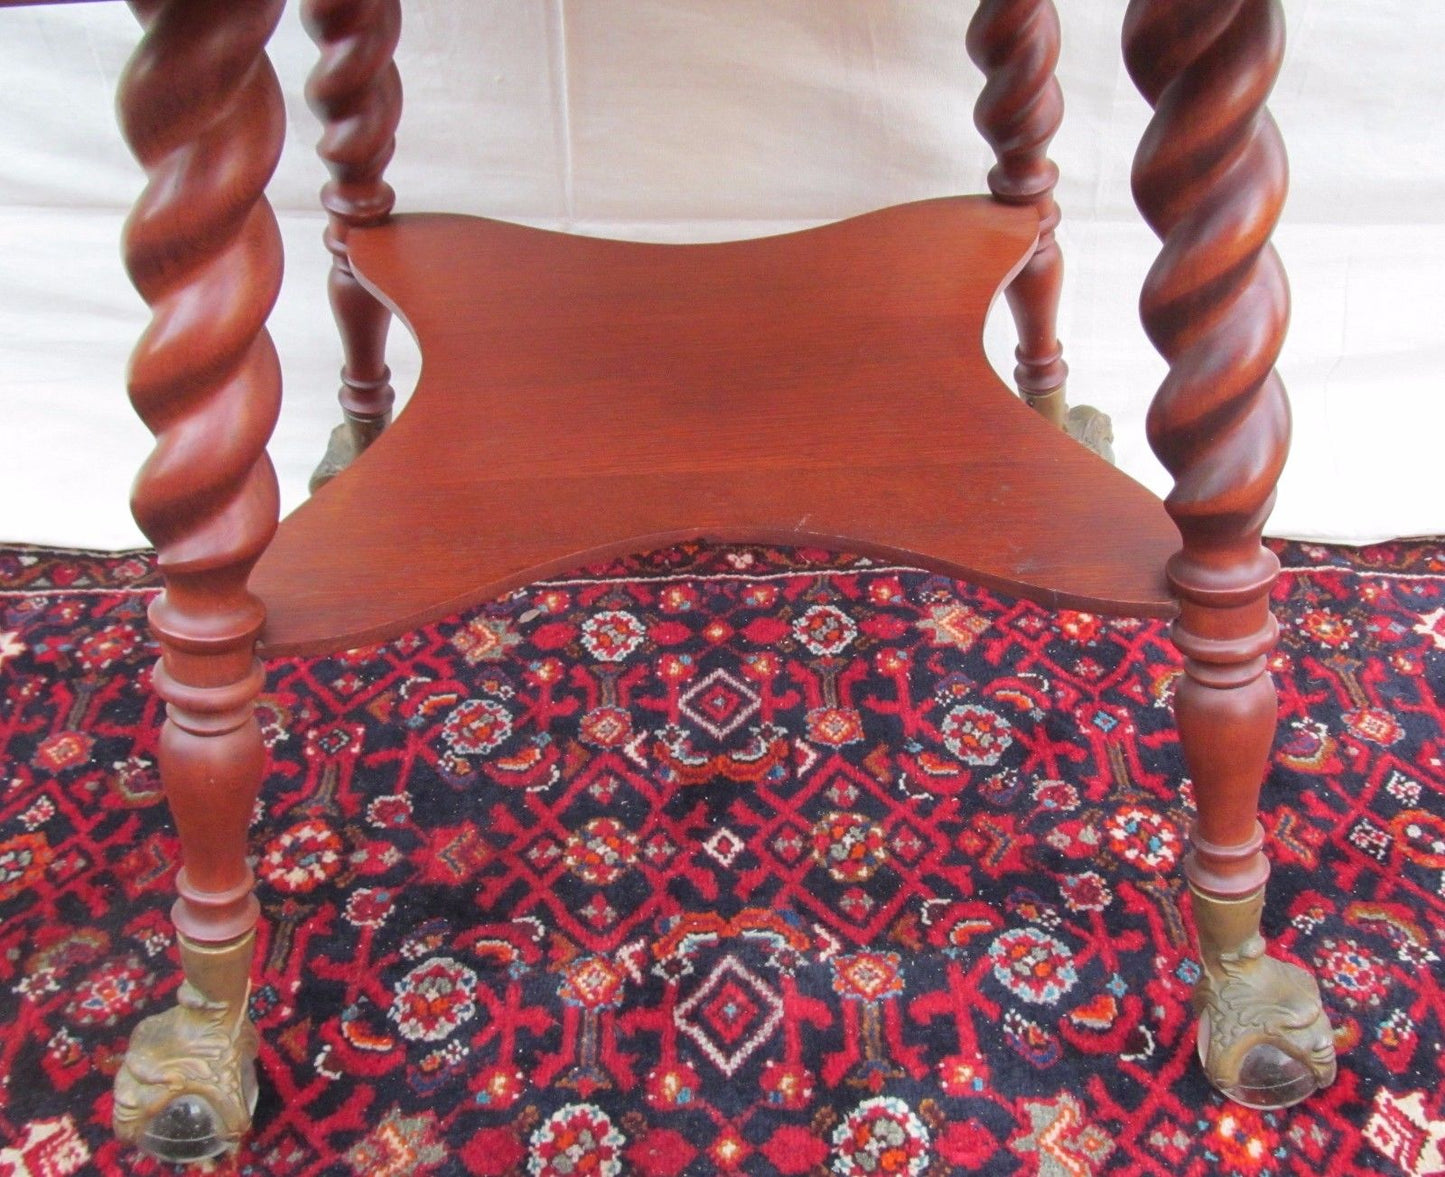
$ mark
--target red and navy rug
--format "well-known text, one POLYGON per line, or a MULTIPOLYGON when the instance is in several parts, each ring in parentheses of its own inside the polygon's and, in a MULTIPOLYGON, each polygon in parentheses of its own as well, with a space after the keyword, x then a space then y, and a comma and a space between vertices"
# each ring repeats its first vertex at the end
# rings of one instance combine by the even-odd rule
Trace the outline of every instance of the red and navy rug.
MULTIPOLYGON (((273 664, 260 710, 271 762, 252 832, 264 919, 251 1009, 264 1041, 254 1135, 221 1174, 415 1175, 986 1174, 1436 1174, 1445 1172, 1445 747, 1445 550, 1437 543, 1342 549, 1282 546, 1279 739, 1263 802, 1275 870, 1265 922, 1276 952, 1317 969, 1342 1052, 1338 1083, 1294 1111, 1267 1115, 1228 1105, 1208 1089, 1195 1062, 1189 991, 1198 971, 1178 866, 1192 804, 1168 710, 1178 664, 1161 624, 1058 614, 923 573, 815 552, 687 546, 547 583, 391 643, 328 659, 273 664)), ((147 557, 0 549, 0 1174, 163 1173, 109 1139, 110 1083, 132 1026, 170 1002, 179 974, 166 919, 178 848, 159 789, 144 607, 156 583, 147 557)))

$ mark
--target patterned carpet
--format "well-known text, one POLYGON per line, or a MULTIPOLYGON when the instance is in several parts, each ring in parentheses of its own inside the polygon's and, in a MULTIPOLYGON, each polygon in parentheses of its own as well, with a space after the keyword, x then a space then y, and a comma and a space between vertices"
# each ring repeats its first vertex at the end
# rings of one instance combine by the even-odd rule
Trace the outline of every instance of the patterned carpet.
MULTIPOLYGON (((1196 1065, 1187 994, 1196 973, 1177 867, 1191 806, 1167 707, 1178 664, 1160 625, 1046 611, 924 574, 813 552, 687 547, 554 581, 392 643, 325 660, 273 664, 261 710, 272 762, 252 833, 264 916, 252 1013, 263 1035, 261 1100, 251 1141, 216 1173, 501 1175, 860 1174, 1428 1174, 1445 1172, 1445 710, 1445 550, 1437 543, 1342 549, 1282 546, 1279 743, 1264 802, 1275 871, 1265 925, 1278 953, 1317 967, 1342 1051, 1338 1083, 1291 1113, 1250 1113, 1210 1094, 1196 1065)), ((109 1084, 131 1026, 168 1002, 179 976, 165 916, 178 854, 153 765, 159 711, 148 690, 143 608, 155 582, 146 557, 0 549, 0 1026, 0 1174, 164 1173, 109 1140, 109 1084)))

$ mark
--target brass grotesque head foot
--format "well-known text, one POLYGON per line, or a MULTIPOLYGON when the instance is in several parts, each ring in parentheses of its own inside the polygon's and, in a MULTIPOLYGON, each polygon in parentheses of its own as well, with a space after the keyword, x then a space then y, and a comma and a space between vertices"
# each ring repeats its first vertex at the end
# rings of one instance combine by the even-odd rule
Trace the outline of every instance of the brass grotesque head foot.
POLYGON ((365 418, 346 412, 342 423, 336 426, 331 433, 325 454, 309 479, 308 490, 313 494, 346 469, 378 438, 390 422, 391 413, 379 418, 365 418))
POLYGON ((1077 405, 1069 408, 1065 423, 1066 433, 1111 464, 1116 463, 1112 446, 1114 435, 1111 419, 1099 409, 1086 405, 1077 405))
POLYGON ((253 935, 222 946, 198 945, 181 938, 181 953, 187 979, 178 992, 178 1006, 144 1020, 132 1035, 127 1053, 115 1081, 113 1125, 118 1137, 163 1160, 173 1162, 199 1161, 235 1148, 250 1125, 257 1094, 255 1064, 259 1039, 246 1014, 253 935))
POLYGON ((1258 930, 1263 890, 1241 900, 1221 900, 1193 892, 1194 913, 1199 933, 1203 970, 1193 998, 1199 1018, 1198 1052, 1208 1078, 1224 1094, 1241 1105, 1262 1109, 1283 1108, 1297 1103, 1334 1081, 1336 1070, 1334 1041, 1314 977, 1303 969, 1265 955, 1266 944, 1258 930))

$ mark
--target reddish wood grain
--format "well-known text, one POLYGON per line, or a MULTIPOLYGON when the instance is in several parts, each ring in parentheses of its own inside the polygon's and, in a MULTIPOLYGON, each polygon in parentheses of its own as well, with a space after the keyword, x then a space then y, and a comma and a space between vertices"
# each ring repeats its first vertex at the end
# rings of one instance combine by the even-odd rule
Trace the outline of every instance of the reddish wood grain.
MULTIPOLYGON (((395 150, 395 134, 402 110, 401 79, 393 58, 401 27, 400 0, 305 0, 302 11, 306 27, 321 53, 307 84, 307 102, 324 125, 318 152, 332 176, 320 193, 329 218, 324 240, 333 260, 327 288, 344 349, 339 401, 356 450, 362 449, 390 419, 394 397, 384 353, 391 315, 352 275, 345 244, 351 229, 379 223, 391 212, 395 195, 383 174, 395 150)), ((329 474, 324 468, 313 480, 313 491, 329 474)))
POLYGON ((1287 192, 1285 149, 1265 106, 1283 54, 1283 16, 1278 0, 1132 0, 1124 29, 1129 70, 1156 112, 1136 156, 1133 185, 1140 210, 1165 243, 1142 294, 1141 311, 1147 332, 1171 366, 1148 416, 1150 442, 1176 483, 1165 504, 1182 532, 1183 549, 1169 561, 1169 579, 1182 604, 1174 632, 1187 672, 1175 698, 1180 737, 1194 783, 1199 818, 1186 871, 1197 888, 1222 896, 1249 894, 1268 874, 1256 812, 1277 721, 1277 700, 1265 663, 1278 631, 1267 600, 1279 563, 1259 542, 1288 446, 1290 407, 1275 368, 1290 310, 1286 276, 1269 240, 1287 192))
POLYGON ((923 202, 784 237, 716 245, 666 246, 578 238, 468 217, 411 216, 351 235, 352 264, 418 335, 426 364, 412 403, 369 452, 286 521, 252 581, 272 607, 263 643, 274 652, 317 651, 380 638, 588 560, 694 537, 819 545, 892 558, 1016 590, 1054 604, 1159 615, 1174 610, 1161 570, 1179 537, 1155 498, 1031 412, 1002 386, 980 354, 981 323, 993 296, 1031 252, 1038 224, 1032 210, 968 198, 923 202))
POLYGON ((133 5, 146 31, 120 82, 118 109, 126 138, 146 172, 148 182, 125 228, 126 268, 153 315, 130 361, 129 390, 135 409, 156 436, 156 446, 136 479, 131 503, 138 523, 156 548, 166 587, 150 608, 150 621, 163 649, 154 684, 168 706, 158 754, 161 775, 184 851, 173 918, 180 932, 202 943, 226 941, 247 933, 259 915, 246 854, 246 831, 266 760, 252 704, 264 678, 253 649, 266 612, 260 600, 246 590, 247 575, 274 532, 278 510, 276 478, 264 450, 281 402, 279 363, 264 325, 281 281, 281 241, 265 192, 284 139, 284 101, 264 49, 281 12, 282 0, 236 5, 227 0, 139 0, 133 5))
POLYGON ((974 122, 999 159, 988 177, 993 195, 1008 203, 1031 205, 1039 215, 1040 230, 1037 250, 1005 292, 1019 333, 1015 382, 1029 404, 1057 426, 1066 421, 1065 384, 1068 372, 1057 335, 1057 319, 1063 281, 1063 258, 1055 236, 1061 214, 1053 194, 1060 172, 1047 153, 1063 119, 1064 100, 1055 72, 1060 53, 1060 21, 1052 0, 982 0, 971 22, 966 43, 970 57, 985 72, 986 82, 975 107, 974 122))

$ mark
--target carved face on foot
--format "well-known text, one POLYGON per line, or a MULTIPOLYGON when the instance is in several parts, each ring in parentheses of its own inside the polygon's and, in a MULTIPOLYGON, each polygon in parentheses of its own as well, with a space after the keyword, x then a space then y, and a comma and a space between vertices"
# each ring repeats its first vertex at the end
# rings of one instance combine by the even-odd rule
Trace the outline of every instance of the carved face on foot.
POLYGON ((113 1123, 117 1136, 166 1161, 191 1161, 213 1156, 235 1146, 249 1126, 257 1094, 254 1066, 258 1038, 250 1022, 225 1006, 181 1005, 142 1022, 133 1035, 115 1084, 113 1123))
POLYGON ((1336 1068, 1333 1034, 1323 1011, 1315 979, 1302 969, 1261 954, 1231 959, 1216 977, 1206 971, 1195 994, 1200 1015, 1199 1055, 1211 1082, 1234 1101, 1259 1109, 1291 1106, 1334 1081, 1336 1068))

